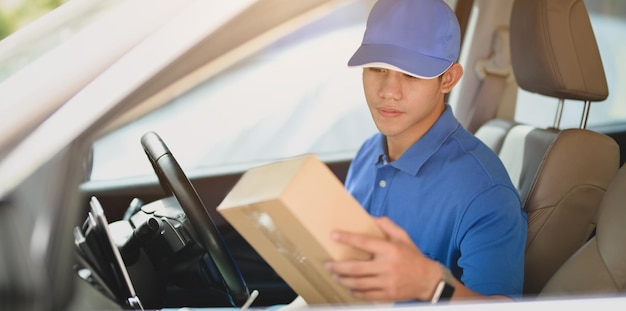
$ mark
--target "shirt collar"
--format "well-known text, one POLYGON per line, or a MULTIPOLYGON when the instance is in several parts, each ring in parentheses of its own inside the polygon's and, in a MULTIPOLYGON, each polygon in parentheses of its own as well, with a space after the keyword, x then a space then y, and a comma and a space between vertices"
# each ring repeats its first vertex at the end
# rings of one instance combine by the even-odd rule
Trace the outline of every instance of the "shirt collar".
MULTIPOLYGON (((388 163, 394 167, 412 175, 417 175, 421 167, 426 163, 429 158, 439 150, 444 143, 452 134, 456 130, 461 126, 454 116, 450 106, 446 103, 446 108, 442 114, 429 130, 416 142, 395 161, 388 163)), ((386 138, 379 134, 378 144, 377 142, 378 155, 375 160, 377 165, 385 165, 388 161, 388 157, 386 154, 386 138)))

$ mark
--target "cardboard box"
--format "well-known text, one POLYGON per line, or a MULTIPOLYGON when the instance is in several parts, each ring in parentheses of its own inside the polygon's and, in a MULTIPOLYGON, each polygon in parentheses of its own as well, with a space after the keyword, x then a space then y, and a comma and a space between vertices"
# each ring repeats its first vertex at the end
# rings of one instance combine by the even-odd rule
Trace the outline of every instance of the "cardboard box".
POLYGON ((241 178, 217 209, 225 218, 291 287, 297 293, 309 304, 351 304, 361 302, 350 295, 346 289, 333 281, 330 274, 324 267, 324 263, 330 260, 361 259, 369 259, 369 254, 333 241, 330 233, 337 229, 368 234, 382 237, 383 235, 371 217, 345 189, 342 183, 326 165, 313 155, 305 155, 250 169, 241 178))

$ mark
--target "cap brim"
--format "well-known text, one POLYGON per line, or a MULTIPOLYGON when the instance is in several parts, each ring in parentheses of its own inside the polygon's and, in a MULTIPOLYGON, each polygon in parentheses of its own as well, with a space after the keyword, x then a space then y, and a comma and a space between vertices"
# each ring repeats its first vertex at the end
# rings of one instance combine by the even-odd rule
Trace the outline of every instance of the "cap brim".
POLYGON ((348 62, 348 66, 353 67, 378 67, 390 69, 402 72, 423 79, 431 79, 437 77, 446 71, 453 63, 449 61, 421 54, 392 45, 372 44, 362 44, 353 55, 348 62))

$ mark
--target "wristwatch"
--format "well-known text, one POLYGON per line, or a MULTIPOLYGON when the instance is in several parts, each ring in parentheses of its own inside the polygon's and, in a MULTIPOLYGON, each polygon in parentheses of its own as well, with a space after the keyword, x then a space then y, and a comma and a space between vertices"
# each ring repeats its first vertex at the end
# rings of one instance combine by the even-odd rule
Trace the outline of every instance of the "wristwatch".
POLYGON ((432 303, 436 303, 442 300, 447 300, 451 298, 455 290, 453 280, 454 279, 449 269, 440 263, 439 262, 439 266, 441 267, 443 274, 442 278, 437 285, 435 292, 431 300, 432 303))

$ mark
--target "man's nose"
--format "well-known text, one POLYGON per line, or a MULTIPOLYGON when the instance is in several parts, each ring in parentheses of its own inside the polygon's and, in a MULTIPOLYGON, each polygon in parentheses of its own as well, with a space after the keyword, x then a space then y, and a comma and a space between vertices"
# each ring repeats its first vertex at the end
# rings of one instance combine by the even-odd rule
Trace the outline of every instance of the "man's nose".
POLYGON ((380 86, 379 93, 379 97, 386 99, 399 100, 402 98, 401 75, 401 74, 391 71, 384 76, 384 77, 380 86))

